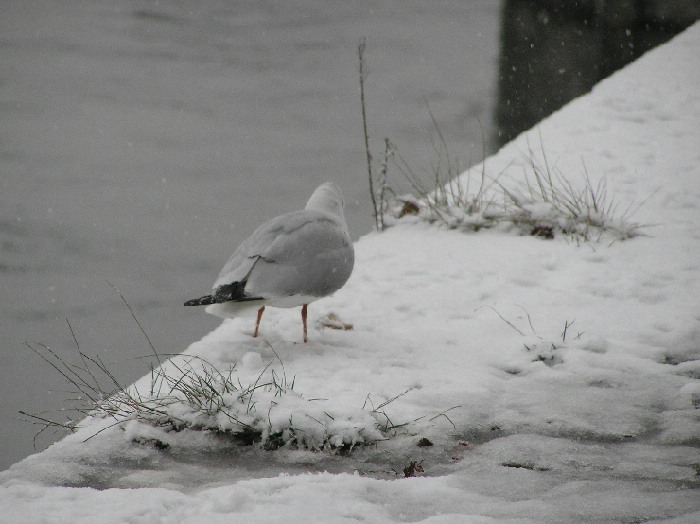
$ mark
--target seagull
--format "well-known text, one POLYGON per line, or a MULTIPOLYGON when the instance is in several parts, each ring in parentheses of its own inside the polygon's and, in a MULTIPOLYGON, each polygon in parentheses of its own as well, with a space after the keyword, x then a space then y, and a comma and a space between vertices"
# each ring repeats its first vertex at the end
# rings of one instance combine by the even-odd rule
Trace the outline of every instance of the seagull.
POLYGON ((207 306, 206 312, 222 318, 232 318, 252 309, 257 309, 257 318, 253 337, 257 337, 262 316, 266 306, 285 308, 302 306, 303 340, 307 343, 307 305, 333 293, 342 287, 351 275, 354 264, 354 250, 343 212, 344 204, 340 188, 331 181, 316 187, 304 209, 283 214, 260 225, 233 253, 214 282, 211 294, 185 302, 184 306, 207 306))

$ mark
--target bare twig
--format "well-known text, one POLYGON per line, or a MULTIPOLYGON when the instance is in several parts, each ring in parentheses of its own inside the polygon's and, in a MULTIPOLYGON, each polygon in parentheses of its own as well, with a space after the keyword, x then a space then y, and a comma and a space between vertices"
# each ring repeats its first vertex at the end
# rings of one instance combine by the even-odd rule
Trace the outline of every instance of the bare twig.
POLYGON ((374 178, 372 166, 372 158, 369 141, 364 83, 367 76, 367 72, 364 55, 366 47, 366 40, 363 36, 358 45, 359 73, 360 96, 364 138, 364 142, 366 154, 368 174, 369 187, 376 227, 379 232, 381 230, 380 223, 380 210, 378 209, 374 187, 374 178))
POLYGON ((377 217, 379 230, 383 231, 385 229, 384 216, 387 204, 386 201, 385 194, 389 189, 387 180, 388 176, 388 167, 390 158, 393 156, 394 146, 388 138, 385 138, 385 147, 383 160, 379 176, 379 190, 378 207, 376 215, 377 217))

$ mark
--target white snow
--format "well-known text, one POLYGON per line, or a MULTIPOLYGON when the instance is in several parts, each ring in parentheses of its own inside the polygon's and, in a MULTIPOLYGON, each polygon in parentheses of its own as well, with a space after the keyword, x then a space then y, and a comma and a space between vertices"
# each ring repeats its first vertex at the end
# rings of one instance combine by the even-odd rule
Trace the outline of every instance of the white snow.
MULTIPOLYGON (((594 182, 605 178, 608 192, 623 206, 641 204, 633 219, 648 226, 645 235, 611 244, 518 236, 497 230, 468 233, 406 218, 382 234, 372 233, 357 241, 355 271, 343 290, 309 308, 311 323, 333 312, 353 330, 310 329, 308 344, 298 344, 298 311, 267 311, 259 340, 251 338, 253 323, 250 318, 230 319, 184 352, 207 360, 222 372, 232 367, 243 387, 274 376, 285 388, 256 388, 253 408, 235 412, 270 433, 296 428, 299 445, 267 450, 196 430, 171 431, 134 420, 114 426, 111 419, 89 418, 78 432, 0 473, 0 518, 7 522, 419 522, 567 522, 700 521, 700 263, 700 126, 699 67, 700 23, 685 32, 609 78, 486 161, 486 170, 506 184, 521 177, 528 145, 542 146, 551 162, 574 182, 586 172, 594 182), (420 465, 412 478, 403 478, 410 464, 420 465), (434 446, 418 447, 420 438, 428 438, 434 446)), ((170 414, 192 425, 202 416, 180 404, 168 406, 170 414)), ((233 430, 237 426, 219 410, 206 423, 233 430)), ((199 359, 175 357, 177 365, 201 366, 199 359)), ((134 385, 143 393, 149 389, 150 374, 134 385)))

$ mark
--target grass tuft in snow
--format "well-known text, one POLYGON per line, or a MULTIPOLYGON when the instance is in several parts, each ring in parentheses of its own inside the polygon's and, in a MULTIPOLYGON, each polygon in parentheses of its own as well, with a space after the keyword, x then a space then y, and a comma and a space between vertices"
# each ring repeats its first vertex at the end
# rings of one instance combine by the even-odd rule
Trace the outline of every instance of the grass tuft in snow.
POLYGON ((520 187, 509 188, 498 181, 498 185, 506 199, 504 219, 522 229, 524 233, 552 238, 556 235, 567 235, 587 241, 599 241, 604 234, 616 240, 624 240, 640 235, 641 224, 631 220, 634 210, 632 205, 621 210, 619 203, 609 194, 606 180, 603 178, 594 183, 583 160, 583 174, 576 183, 555 165, 550 164, 543 145, 538 156, 530 147, 526 158, 527 164, 520 187))
MULTIPOLYGON (((558 338, 543 337, 538 334, 533 324, 531 316, 525 308, 520 307, 526 317, 530 333, 526 333, 527 328, 520 328, 494 308, 490 306, 484 306, 490 309, 505 323, 519 334, 529 340, 522 345, 525 351, 532 355, 532 362, 541 362, 548 366, 554 366, 562 363, 561 350, 567 348, 571 342, 575 343, 581 340, 586 331, 578 331, 573 329, 576 320, 566 320, 562 330, 558 338)), ((511 375, 518 375, 522 371, 517 367, 507 367, 502 370, 511 375)))
MULTIPOLYGON (((112 427, 122 427, 134 421, 169 431, 197 430, 208 431, 235 440, 244 445, 258 444, 268 450, 282 447, 349 452, 356 446, 392 438, 408 424, 394 422, 386 410, 387 406, 409 392, 409 389, 375 406, 368 394, 363 406, 355 408, 335 408, 328 399, 307 398, 295 389, 296 377, 288 377, 283 362, 269 343, 268 347, 275 356, 258 373, 242 372, 234 364, 223 370, 201 357, 183 354, 176 355, 156 354, 160 364, 157 368, 151 367, 150 376, 132 386, 124 387, 100 357, 91 357, 82 351, 69 323, 77 349, 78 362, 68 362, 48 346, 41 344, 27 346, 60 373, 72 388, 71 407, 60 410, 66 421, 51 420, 47 414, 19 412, 41 428, 35 437, 50 429, 73 432, 90 425, 90 419, 105 419, 113 422, 88 436, 87 440, 112 427)), ((167 439, 159 439, 155 448, 165 449, 169 446, 167 439)), ((153 439, 137 436, 131 440, 140 444, 153 439)))
POLYGON ((503 182, 501 173, 495 176, 487 175, 483 161, 479 172, 469 171, 459 176, 456 162, 451 158, 442 139, 436 152, 444 159, 437 162, 427 182, 413 172, 397 153, 394 155, 400 170, 418 196, 411 195, 398 197, 384 207, 388 216, 383 219, 383 224, 392 225, 407 215, 414 215, 423 220, 444 225, 449 228, 475 232, 484 229, 497 229, 551 239, 560 236, 572 238, 577 241, 596 242, 607 239, 613 242, 639 236, 644 226, 631 218, 640 205, 623 207, 610 195, 605 178, 594 182, 584 163, 582 175, 577 182, 548 161, 543 148, 538 156, 532 149, 527 153, 522 180, 503 182))

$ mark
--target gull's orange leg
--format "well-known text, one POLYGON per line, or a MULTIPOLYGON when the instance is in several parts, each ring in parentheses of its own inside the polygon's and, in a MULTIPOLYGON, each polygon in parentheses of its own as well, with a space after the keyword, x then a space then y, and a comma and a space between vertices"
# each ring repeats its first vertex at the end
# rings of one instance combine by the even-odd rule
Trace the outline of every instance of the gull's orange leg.
POLYGON ((307 308, 308 304, 304 304, 302 307, 301 313, 303 325, 303 332, 304 338, 303 336, 304 343, 307 343, 307 308))
POLYGON ((253 337, 257 337, 258 336, 258 332, 259 326, 263 313, 265 309, 265 306, 262 306, 262 307, 258 309, 257 316, 256 324, 254 332, 253 337))

